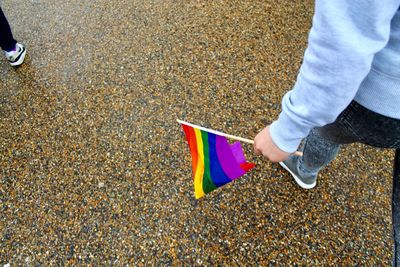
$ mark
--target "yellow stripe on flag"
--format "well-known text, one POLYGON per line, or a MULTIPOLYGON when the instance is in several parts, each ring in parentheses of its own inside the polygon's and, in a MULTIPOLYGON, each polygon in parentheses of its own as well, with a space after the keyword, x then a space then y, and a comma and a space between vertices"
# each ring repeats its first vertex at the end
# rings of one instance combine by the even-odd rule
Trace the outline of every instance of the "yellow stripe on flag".
POLYGON ((202 183, 203 185, 204 164, 204 154, 202 137, 201 130, 194 128, 196 139, 198 155, 198 159, 194 182, 195 195, 196 199, 203 197, 205 194, 203 190, 202 183))

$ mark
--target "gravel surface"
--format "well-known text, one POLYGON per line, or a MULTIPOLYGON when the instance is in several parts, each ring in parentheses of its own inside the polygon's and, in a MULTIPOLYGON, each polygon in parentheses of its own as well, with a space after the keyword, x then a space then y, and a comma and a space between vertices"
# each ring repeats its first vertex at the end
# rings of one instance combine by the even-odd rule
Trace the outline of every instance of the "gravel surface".
POLYGON ((359 145, 345 146, 336 160, 320 174, 317 187, 308 191, 301 189, 279 166, 254 155, 250 144, 242 144, 248 159, 257 166, 242 178, 223 187, 198 200, 194 199, 190 154, 182 131, 176 122, 177 118, 249 139, 279 115, 281 97, 293 86, 305 49, 313 11, 313 1, 248 1, 185 1, 155 0, 151 1, 3 0, 2 6, 14 31, 15 38, 26 45, 28 54, 25 64, 17 69, 11 68, 4 58, 0 60, 0 265, 27 266, 69 265, 200 266, 319 265, 390 265, 392 253, 391 226, 391 177, 393 152, 359 145))

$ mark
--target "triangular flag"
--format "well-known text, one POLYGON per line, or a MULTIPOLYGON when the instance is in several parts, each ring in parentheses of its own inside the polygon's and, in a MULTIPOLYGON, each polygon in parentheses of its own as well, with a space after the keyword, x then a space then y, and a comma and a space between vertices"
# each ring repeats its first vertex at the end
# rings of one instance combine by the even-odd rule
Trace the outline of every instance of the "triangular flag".
POLYGON ((229 144, 225 136, 220 135, 215 131, 208 131, 204 128, 201 127, 197 128, 188 123, 184 123, 180 121, 186 136, 192 157, 192 165, 194 185, 195 195, 196 199, 197 199, 225 184, 230 182, 242 176, 248 171, 255 166, 253 163, 247 163, 240 142, 235 142, 233 145, 229 144))

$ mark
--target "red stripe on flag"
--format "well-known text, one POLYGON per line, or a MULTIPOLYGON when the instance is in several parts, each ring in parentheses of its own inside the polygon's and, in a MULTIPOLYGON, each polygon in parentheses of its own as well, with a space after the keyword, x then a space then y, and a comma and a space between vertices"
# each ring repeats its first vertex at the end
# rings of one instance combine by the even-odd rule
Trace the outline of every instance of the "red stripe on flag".
POLYGON ((192 158, 192 170, 193 180, 196 172, 198 160, 198 156, 197 145, 196 136, 193 128, 189 126, 182 124, 182 127, 185 133, 186 138, 188 142, 192 158))

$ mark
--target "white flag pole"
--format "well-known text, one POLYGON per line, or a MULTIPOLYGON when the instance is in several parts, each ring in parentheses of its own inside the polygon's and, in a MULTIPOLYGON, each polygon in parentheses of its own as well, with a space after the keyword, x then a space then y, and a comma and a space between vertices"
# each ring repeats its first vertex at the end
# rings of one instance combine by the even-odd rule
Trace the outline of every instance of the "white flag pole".
POLYGON ((191 127, 196 128, 200 130, 212 133, 218 135, 226 137, 232 139, 245 142, 247 143, 254 144, 254 141, 249 139, 244 138, 228 134, 210 129, 193 124, 177 119, 177 122, 191 127))
MULTIPOLYGON (((248 143, 253 144, 254 144, 254 141, 249 139, 244 138, 228 134, 210 129, 197 125, 193 124, 177 119, 177 122, 191 127, 196 128, 200 130, 212 133, 218 135, 226 137, 232 139, 248 143)), ((302 152, 297 151, 293 153, 295 155, 302 156, 302 152)))

